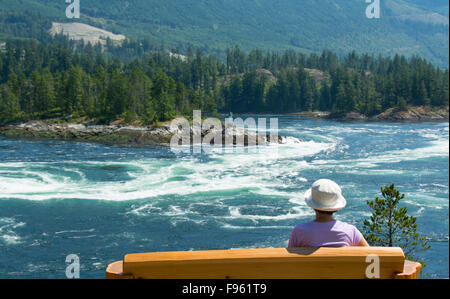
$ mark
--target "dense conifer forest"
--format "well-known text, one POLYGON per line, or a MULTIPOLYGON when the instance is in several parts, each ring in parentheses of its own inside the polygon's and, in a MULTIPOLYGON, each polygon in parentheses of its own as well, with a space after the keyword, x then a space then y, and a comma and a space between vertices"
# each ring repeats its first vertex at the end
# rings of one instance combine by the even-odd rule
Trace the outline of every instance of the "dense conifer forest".
POLYGON ((108 40, 106 45, 93 45, 69 40, 63 36, 46 37, 39 40, 31 39, 9 40, 0 47, 0 122, 5 123, 37 119, 88 120, 98 123, 109 123, 118 119, 126 123, 149 124, 170 120, 179 115, 190 115, 195 108, 211 114, 219 112, 254 113, 287 113, 307 111, 356 112, 370 116, 392 107, 405 110, 409 105, 420 106, 447 106, 449 99, 449 70, 443 70, 419 57, 406 58, 402 56, 386 57, 357 54, 353 52, 342 58, 329 51, 323 51, 321 55, 313 54, 308 55, 291 51, 282 53, 253 50, 247 54, 237 46, 226 50, 226 59, 220 59, 197 48, 189 47, 184 54, 178 49, 167 49, 162 46, 153 44, 150 39, 134 40, 129 38, 119 45, 108 40))

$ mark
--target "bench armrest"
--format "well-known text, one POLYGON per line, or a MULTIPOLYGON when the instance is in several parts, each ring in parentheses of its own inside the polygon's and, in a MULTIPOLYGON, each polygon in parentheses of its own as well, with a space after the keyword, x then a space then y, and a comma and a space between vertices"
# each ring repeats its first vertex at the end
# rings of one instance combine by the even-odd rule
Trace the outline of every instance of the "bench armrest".
POLYGON ((405 260, 404 269, 402 273, 399 273, 394 276, 394 279, 418 279, 422 268, 422 266, 420 263, 411 261, 405 260))

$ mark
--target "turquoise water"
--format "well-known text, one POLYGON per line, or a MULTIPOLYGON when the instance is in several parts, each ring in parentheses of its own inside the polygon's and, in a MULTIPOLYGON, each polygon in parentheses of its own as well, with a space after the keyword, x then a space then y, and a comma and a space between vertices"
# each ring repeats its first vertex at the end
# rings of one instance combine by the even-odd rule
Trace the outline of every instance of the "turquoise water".
POLYGON ((103 278, 106 266, 128 253, 158 251, 272 247, 285 247, 294 224, 312 219, 314 213, 303 203, 303 194, 317 178, 330 178, 340 183, 349 206, 337 215, 337 219, 349 222, 362 228, 362 223, 370 214, 365 202, 378 196, 380 186, 393 183, 406 195, 404 202, 411 215, 418 216, 419 230, 429 238, 432 249, 416 254, 425 260, 430 277, 449 278, 449 123, 343 123, 320 120, 308 120, 293 116, 279 116, 280 134, 293 137, 276 151, 272 148, 262 149, 258 152, 225 153, 216 152, 206 155, 175 155, 167 148, 156 147, 138 148, 125 148, 83 143, 52 141, 22 141, 0 138, 0 278, 65 278, 66 255, 79 254, 81 266, 81 278, 103 278))

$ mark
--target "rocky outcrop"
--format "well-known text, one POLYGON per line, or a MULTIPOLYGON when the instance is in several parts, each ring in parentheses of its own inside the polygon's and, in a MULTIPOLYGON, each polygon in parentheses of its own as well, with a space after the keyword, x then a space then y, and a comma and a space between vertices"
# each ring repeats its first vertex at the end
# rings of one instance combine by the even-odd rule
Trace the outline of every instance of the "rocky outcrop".
POLYGON ((427 121, 449 121, 449 107, 437 108, 419 106, 419 107, 410 106, 405 110, 401 110, 397 108, 391 108, 380 114, 371 117, 355 112, 341 113, 311 112, 307 115, 312 118, 320 118, 344 121, 381 121, 404 122, 427 121))
POLYGON ((380 114, 370 118, 370 120, 381 121, 449 121, 449 107, 443 108, 415 107, 410 107, 404 111, 396 109, 390 109, 380 114))
POLYGON ((305 112, 289 113, 286 115, 296 115, 301 116, 305 118, 312 119, 324 119, 329 117, 330 116, 330 112, 322 111, 308 111, 310 112, 305 112))
POLYGON ((331 114, 327 117, 330 119, 336 120, 351 121, 364 121, 368 120, 367 116, 364 115, 357 112, 350 112, 346 113, 336 114, 331 114))
POLYGON ((127 38, 123 35, 117 34, 92 26, 86 24, 73 22, 69 23, 63 23, 53 22, 49 33, 53 36, 56 34, 62 34, 67 35, 69 39, 76 40, 82 40, 86 43, 90 42, 91 44, 95 44, 100 43, 103 45, 105 45, 108 38, 114 41, 121 42, 127 38))
MULTIPOLYGON (((169 146, 173 136, 182 132, 177 128, 173 128, 167 125, 156 127, 140 127, 116 125, 106 125, 64 124, 50 123, 42 121, 32 121, 30 122, 21 124, 0 126, 0 135, 11 138, 22 138, 34 140, 64 140, 90 142, 94 142, 112 145, 132 146, 149 145, 154 145, 169 146)), ((202 140, 205 136, 218 135, 222 140, 222 144, 226 144, 226 141, 231 140, 234 145, 238 144, 246 146, 251 145, 261 145, 270 143, 270 136, 261 135, 234 127, 229 130, 222 129, 221 131, 204 130, 201 132, 202 140), (229 135, 227 139, 225 135, 229 135)), ((283 143, 283 138, 279 135, 277 143, 283 143)), ((190 139, 192 144, 194 140, 192 131, 191 129, 190 139)), ((214 144, 213 140, 209 143, 214 144)))

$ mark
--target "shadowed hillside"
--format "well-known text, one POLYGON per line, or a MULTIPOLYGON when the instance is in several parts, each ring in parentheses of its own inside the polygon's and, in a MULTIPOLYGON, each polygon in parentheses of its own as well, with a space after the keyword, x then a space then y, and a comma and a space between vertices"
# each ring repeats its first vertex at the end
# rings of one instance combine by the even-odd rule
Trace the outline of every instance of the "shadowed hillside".
MULTIPOLYGON (((170 1, 148 0, 97 0, 81 2, 81 21, 117 33, 140 38, 149 36, 155 41, 174 47, 185 49, 187 44, 201 47, 208 52, 219 52, 228 47, 239 43, 245 51, 255 48, 278 51, 288 49, 299 50, 303 52, 318 52, 324 49, 330 49, 340 54, 352 51, 390 55, 396 53, 409 56, 415 54, 425 58, 440 66, 448 67, 448 15, 443 15, 448 5, 447 1, 404 0, 382 0, 381 19, 367 19, 365 13, 367 5, 364 0, 174 0, 170 1)), ((43 0, 24 0, 19 3, 15 0, 1 0, 0 10, 38 12, 54 21, 65 20, 65 1, 43 0)))

